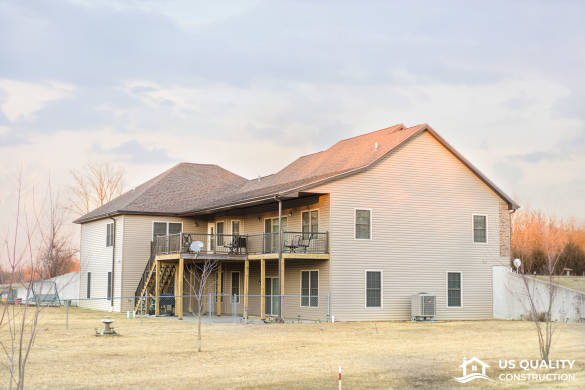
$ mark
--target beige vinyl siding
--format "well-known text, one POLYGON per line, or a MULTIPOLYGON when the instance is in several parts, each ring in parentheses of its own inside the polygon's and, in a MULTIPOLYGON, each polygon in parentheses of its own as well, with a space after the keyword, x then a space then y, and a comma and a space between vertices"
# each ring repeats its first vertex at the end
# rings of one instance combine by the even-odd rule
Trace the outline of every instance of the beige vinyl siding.
MULTIPOLYGON (((286 319, 317 320, 327 320, 329 284, 329 262, 325 260, 308 260, 286 260, 285 269, 285 283, 284 314, 286 319), (300 307, 300 295, 301 289, 300 274, 301 270, 319 270, 319 296, 318 307, 300 307)), ((260 315, 260 301, 262 293, 260 289, 260 260, 250 260, 249 303, 249 315, 256 316, 260 315)), ((224 262, 222 267, 224 287, 223 291, 227 294, 231 294, 231 272, 240 271, 240 295, 244 290, 244 262, 224 262)), ((278 277, 278 260, 266 260, 266 277, 278 277)), ((225 296, 222 305, 222 315, 231 315, 232 311, 231 297, 225 296)), ((209 279, 206 291, 215 295, 217 279, 217 274, 213 274, 209 279)), ((236 309, 239 316, 243 313, 244 305, 244 300, 242 295, 236 309)), ((189 302, 187 298, 184 303, 184 312, 189 313, 189 302)), ((183 285, 187 294, 188 289, 188 282, 183 285)), ((207 300, 203 311, 207 314, 207 300)), ((214 303, 213 312, 217 309, 214 303)))
MULTIPOLYGON (((111 307, 111 302, 106 299, 108 295, 107 286, 107 273, 112 271, 112 255, 113 247, 106 247, 106 240, 107 224, 112 223, 112 219, 108 218, 87 223, 81 225, 80 276, 80 302, 79 306, 89 308, 100 310, 120 310, 119 301, 114 299, 114 308, 111 307), (91 271, 91 291, 90 300, 86 300, 87 294, 87 273, 91 271)), ((119 297, 121 292, 121 277, 122 273, 121 258, 123 251, 123 234, 124 216, 115 217, 116 221, 115 254, 115 266, 113 278, 114 288, 114 297, 119 297)))
POLYGON ((332 315, 341 320, 402 320, 410 318, 410 296, 420 292, 437 293, 437 319, 479 319, 492 317, 492 265, 508 264, 508 257, 500 257, 500 197, 445 148, 430 133, 426 132, 412 140, 371 169, 318 187, 315 191, 330 193, 330 227, 332 315), (383 270, 383 308, 365 308, 365 270, 383 270), (354 240, 354 208, 372 208, 372 240, 354 240), (462 308, 447 308, 447 271, 462 271, 462 308), (488 226, 488 244, 473 244, 472 214, 487 214, 488 226))
MULTIPOLYGON (((310 210, 319 210, 319 232, 325 232, 329 230, 329 194, 320 195, 316 203, 306 206, 301 206, 293 208, 285 208, 282 212, 282 217, 287 217, 287 231, 301 232, 302 227, 302 212, 310 210)), ((215 223, 219 221, 224 221, 226 225, 225 230, 226 234, 231 234, 231 220, 237 220, 241 221, 240 230, 240 234, 257 234, 264 233, 264 220, 267 218, 278 218, 278 211, 272 211, 270 212, 259 213, 240 216, 217 216, 210 219, 215 223)))
POLYGON ((197 220, 197 226, 195 219, 189 218, 150 216, 126 215, 124 218, 124 238, 123 267, 122 293, 125 298, 122 305, 122 311, 133 310, 134 301, 133 296, 135 295, 136 289, 144 271, 150 255, 150 249, 152 238, 153 222, 183 222, 183 232, 188 233, 207 233, 207 224, 205 221, 197 220))

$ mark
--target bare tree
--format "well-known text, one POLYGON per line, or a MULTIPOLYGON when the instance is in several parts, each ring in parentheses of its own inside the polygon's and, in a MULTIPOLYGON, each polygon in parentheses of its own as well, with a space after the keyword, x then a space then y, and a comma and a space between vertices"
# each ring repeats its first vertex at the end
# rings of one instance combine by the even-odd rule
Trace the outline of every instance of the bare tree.
POLYGON ((87 164, 80 170, 72 170, 71 173, 74 184, 69 188, 70 195, 70 207, 72 211, 78 215, 83 215, 88 213, 94 209, 102 206, 117 196, 121 194, 124 188, 125 180, 125 173, 122 168, 116 167, 107 162, 92 162, 87 164))
POLYGON ((74 265, 73 255, 76 253, 76 249, 72 246, 70 237, 63 232, 65 216, 65 209, 61 207, 56 196, 53 192, 50 181, 48 185, 47 203, 46 208, 47 212, 45 216, 46 222, 38 222, 44 226, 39 230, 41 242, 41 246, 38 254, 40 262, 43 266, 46 273, 46 277, 50 278, 70 272, 74 265))
POLYGON ((546 290, 546 294, 540 294, 536 287, 537 281, 526 274, 522 258, 520 258, 521 262, 518 272, 522 278, 529 304, 529 312, 531 319, 534 323, 537 334, 539 346, 539 350, 542 360, 548 361, 554 333, 555 329, 553 319, 553 310, 557 288, 557 284, 555 278, 562 266, 560 263, 561 254, 566 243, 566 238, 562 233, 562 229, 559 222, 552 218, 547 218, 545 223, 541 224, 538 233, 541 237, 545 255, 545 270, 547 278, 546 290))
POLYGON ((201 352, 202 348, 201 320, 203 309, 205 294, 205 290, 209 277, 216 271, 218 264, 217 260, 209 260, 209 259, 202 263, 195 264, 191 267, 189 272, 185 275, 185 279, 188 286, 189 296, 190 301, 189 310, 193 315, 197 315, 198 319, 197 337, 198 345, 198 352, 201 352), (196 302, 195 307, 192 304, 191 299, 194 298, 196 302))
POLYGON ((6 370, 8 375, 0 375, 0 378, 7 378, 7 389, 24 389, 25 371, 31 349, 36 336, 39 315, 41 306, 38 298, 33 299, 34 275, 42 275, 43 271, 39 269, 35 256, 36 247, 33 245, 38 228, 37 218, 28 218, 26 211, 23 207, 22 180, 19 178, 17 190, 17 200, 16 215, 12 233, 5 236, 3 244, 4 261, 8 266, 9 281, 7 289, 6 300, 2 306, 2 313, 0 317, 0 330, 8 334, 7 339, 0 340, 0 348, 3 358, 0 362, 1 367, 6 370), (10 304, 12 290, 22 286, 26 290, 25 305, 10 304), (27 267, 30 271, 30 275, 26 278, 23 271, 27 267))

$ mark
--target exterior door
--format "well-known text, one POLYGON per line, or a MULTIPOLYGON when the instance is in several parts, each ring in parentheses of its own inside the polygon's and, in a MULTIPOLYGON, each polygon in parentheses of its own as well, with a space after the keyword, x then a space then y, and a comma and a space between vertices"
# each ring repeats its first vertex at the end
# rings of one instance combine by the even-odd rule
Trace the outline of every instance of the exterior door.
POLYGON ((209 252, 214 252, 215 250, 215 237, 214 235, 215 231, 215 227, 213 223, 209 223, 211 224, 208 224, 208 241, 207 245, 209 252))
MULTIPOLYGON (((278 218, 273 218, 271 219, 265 219, 265 233, 271 233, 266 236, 265 241, 265 253, 278 253, 279 229, 278 222, 278 218)), ((283 234, 287 229, 287 218, 283 216, 282 221, 282 228, 283 234)))
POLYGON ((279 313, 279 307, 280 303, 279 294, 279 278, 275 277, 267 277, 265 280, 265 305, 266 315, 273 316, 277 316, 279 313))

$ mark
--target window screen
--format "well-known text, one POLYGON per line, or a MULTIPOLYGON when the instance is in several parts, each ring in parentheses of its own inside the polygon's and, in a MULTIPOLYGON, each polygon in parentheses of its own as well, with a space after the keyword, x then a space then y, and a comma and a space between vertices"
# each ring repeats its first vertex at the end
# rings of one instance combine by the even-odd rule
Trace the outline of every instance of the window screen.
POLYGON ((461 307, 461 273, 457 272, 448 272, 448 307, 461 307))
POLYGON ((106 246, 109 247, 113 246, 114 236, 114 224, 112 223, 108 223, 106 226, 106 246))
POLYGON ((168 230, 169 230, 169 234, 177 234, 181 233, 182 229, 182 224, 180 223, 169 223, 168 230))
POLYGON ((240 221, 232 221, 232 234, 235 235, 239 235, 240 233, 240 221))
POLYGON ((371 210, 356 210, 355 221, 355 239, 371 239, 371 210))
POLYGON ((381 307, 381 271, 366 271, 366 307, 381 307))
POLYGON ((487 243, 487 219, 485 215, 473 215, 473 226, 474 242, 481 243, 487 243))
POLYGON ((318 271, 301 271, 301 306, 318 307, 318 297, 319 293, 318 288, 318 271))
POLYGON ((159 236, 163 236, 167 234, 167 223, 165 222, 154 222, 153 227, 153 241, 156 241, 156 237, 159 236))

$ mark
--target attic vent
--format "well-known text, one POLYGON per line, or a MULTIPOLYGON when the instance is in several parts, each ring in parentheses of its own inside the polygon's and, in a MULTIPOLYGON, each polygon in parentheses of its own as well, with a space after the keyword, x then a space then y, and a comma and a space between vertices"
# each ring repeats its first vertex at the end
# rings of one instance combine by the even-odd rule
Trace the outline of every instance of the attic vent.
POLYGON ((377 151, 379 147, 379 146, 378 142, 375 142, 374 145, 374 150, 377 151))

